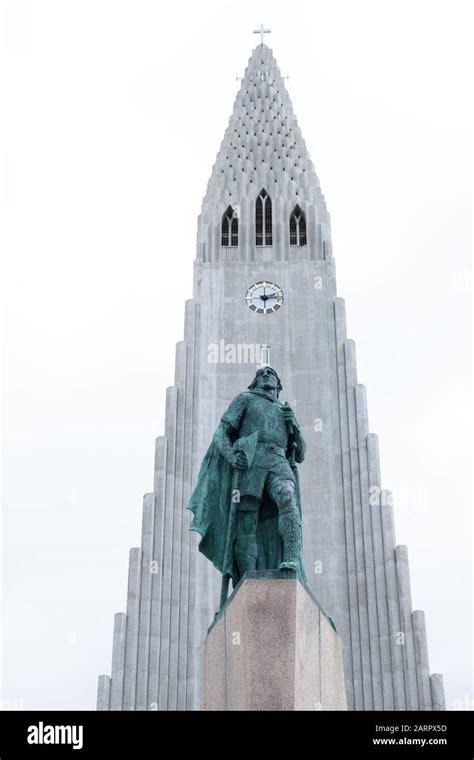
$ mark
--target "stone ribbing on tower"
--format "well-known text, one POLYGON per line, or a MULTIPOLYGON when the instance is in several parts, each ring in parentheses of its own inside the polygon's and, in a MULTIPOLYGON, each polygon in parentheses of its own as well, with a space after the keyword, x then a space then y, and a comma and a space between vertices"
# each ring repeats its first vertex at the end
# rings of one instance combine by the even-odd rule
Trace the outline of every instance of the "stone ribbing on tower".
POLYGON ((430 675, 424 613, 412 609, 407 549, 396 545, 391 492, 382 489, 377 438, 369 429, 365 387, 358 382, 354 341, 347 337, 344 299, 337 296, 328 211, 280 73, 270 49, 263 45, 253 51, 208 185, 198 224, 193 300, 186 302, 184 340, 177 344, 174 385, 167 389, 164 433, 156 442, 153 492, 144 496, 141 546, 130 552, 127 611, 115 616, 111 678, 99 676, 98 710, 182 710, 198 708, 202 661, 202 646, 218 602, 220 576, 197 549, 198 536, 189 532, 190 514, 185 509, 205 452, 221 416, 231 399, 250 382, 256 365, 209 362, 209 346, 222 340, 231 344, 271 345, 272 361, 283 380, 284 392, 294 409, 308 444, 307 458, 300 468, 305 560, 309 587, 335 622, 342 641, 348 709, 365 710, 444 709, 442 676, 430 675), (285 293, 285 306, 269 317, 253 314, 244 303, 245 287, 266 277, 279 283, 285 293), (272 199, 273 246, 255 245, 255 201, 263 187, 272 199), (229 205, 239 213, 238 246, 221 246, 221 219, 229 205), (289 216, 298 203, 307 220, 307 245, 290 246, 289 216), (315 417, 321 422, 320 432, 315 435, 315 417))

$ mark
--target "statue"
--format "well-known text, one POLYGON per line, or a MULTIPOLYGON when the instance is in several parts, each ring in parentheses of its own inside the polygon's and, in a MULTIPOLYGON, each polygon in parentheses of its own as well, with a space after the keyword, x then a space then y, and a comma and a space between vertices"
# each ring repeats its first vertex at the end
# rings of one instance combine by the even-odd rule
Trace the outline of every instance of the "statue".
POLYGON ((201 533, 199 549, 223 575, 220 608, 226 602, 230 578, 234 588, 245 573, 260 570, 286 570, 290 576, 297 574, 305 580, 302 556, 302 528, 299 486, 296 463, 303 463, 306 446, 292 408, 278 399, 282 386, 276 371, 268 365, 258 370, 248 389, 234 398, 222 418, 200 468, 197 485, 188 505, 194 516, 190 529, 201 533))

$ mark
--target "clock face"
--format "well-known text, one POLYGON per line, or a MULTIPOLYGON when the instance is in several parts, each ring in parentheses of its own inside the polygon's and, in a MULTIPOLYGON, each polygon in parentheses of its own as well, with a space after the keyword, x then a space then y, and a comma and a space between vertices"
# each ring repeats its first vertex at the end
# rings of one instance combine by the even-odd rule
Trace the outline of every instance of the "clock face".
POLYGON ((246 297, 246 302, 249 308, 258 313, 265 314, 272 313, 281 307, 284 301, 284 295, 282 289, 273 282, 262 281, 251 286, 248 291, 246 297))

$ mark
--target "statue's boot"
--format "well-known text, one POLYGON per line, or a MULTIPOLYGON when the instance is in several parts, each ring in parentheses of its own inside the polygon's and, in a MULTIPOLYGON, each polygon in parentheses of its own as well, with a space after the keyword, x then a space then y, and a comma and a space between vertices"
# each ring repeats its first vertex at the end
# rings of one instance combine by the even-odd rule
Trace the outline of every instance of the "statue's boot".
POLYGON ((256 569, 258 549, 257 546, 257 540, 255 535, 237 535, 235 545, 235 557, 241 577, 243 576, 245 572, 254 572, 256 569))
POLYGON ((279 532, 283 542, 283 562, 280 564, 279 569, 289 569, 298 571, 300 566, 300 560, 302 548, 302 527, 300 513, 296 506, 280 509, 278 520, 278 524, 279 532))

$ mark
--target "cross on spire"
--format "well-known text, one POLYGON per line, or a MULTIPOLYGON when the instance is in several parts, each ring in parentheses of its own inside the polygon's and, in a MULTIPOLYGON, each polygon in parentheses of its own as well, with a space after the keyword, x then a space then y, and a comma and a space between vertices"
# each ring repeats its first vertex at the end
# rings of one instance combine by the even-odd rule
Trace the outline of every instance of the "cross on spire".
POLYGON ((261 24, 259 29, 253 30, 254 35, 255 34, 260 34, 261 42, 260 44, 263 45, 264 43, 264 34, 267 33, 271 33, 271 29, 265 29, 263 24, 261 24))

